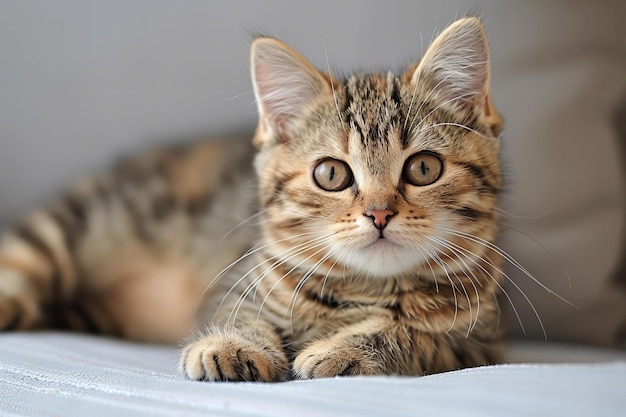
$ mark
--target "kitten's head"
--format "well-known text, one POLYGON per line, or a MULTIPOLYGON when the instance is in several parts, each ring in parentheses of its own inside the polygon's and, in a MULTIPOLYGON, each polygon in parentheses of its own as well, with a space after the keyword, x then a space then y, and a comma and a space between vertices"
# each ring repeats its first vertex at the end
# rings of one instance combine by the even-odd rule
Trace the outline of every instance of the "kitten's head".
POLYGON ((265 239, 274 255, 295 260, 308 267, 343 274, 346 270, 371 277, 394 277, 424 272, 468 250, 481 254, 480 248, 470 248, 481 240, 492 241, 497 231, 496 197, 500 188, 499 145, 500 118, 492 106, 489 91, 489 53, 481 22, 475 18, 464 18, 449 26, 431 45, 419 64, 411 65, 402 75, 386 74, 354 75, 343 82, 317 70, 294 50, 276 39, 259 38, 252 44, 252 75, 260 116, 255 142, 259 150, 256 162, 264 217, 262 222, 265 239))

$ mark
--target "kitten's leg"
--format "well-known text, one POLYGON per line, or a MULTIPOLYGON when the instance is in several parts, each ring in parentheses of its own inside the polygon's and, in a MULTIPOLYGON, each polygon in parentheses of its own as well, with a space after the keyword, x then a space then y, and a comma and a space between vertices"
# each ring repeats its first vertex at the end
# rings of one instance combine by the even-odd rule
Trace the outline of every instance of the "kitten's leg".
POLYGON ((430 334, 407 328, 388 318, 374 318, 346 328, 326 339, 319 340, 310 344, 298 354, 293 365, 294 372, 298 378, 318 378, 351 375, 387 375, 391 374, 408 375, 421 375, 496 362, 497 354, 494 343, 464 337, 454 338, 447 334, 430 334))
POLYGON ((0 330, 12 330, 29 328, 34 326, 40 317, 40 313, 36 286, 18 266, 14 268, 5 264, 0 267, 0 330))
POLYGON ((246 168, 239 168, 233 172, 232 167, 249 167, 251 158, 247 142, 230 140, 223 142, 205 142, 154 150, 126 161, 110 172, 84 178, 62 196, 40 210, 0 238, 0 330, 53 326, 102 333, 144 341, 174 343, 196 325, 196 302, 206 283, 206 277, 218 272, 248 247, 255 233, 251 225, 244 225, 231 233, 237 217, 247 217, 255 199, 253 192, 232 193, 232 189, 248 190, 235 184, 248 184, 251 172, 246 168), (229 243, 214 243, 228 231, 229 243), (222 219, 221 215, 232 208, 234 216, 222 219), (229 186, 222 186, 227 177, 229 186))
POLYGON ((51 321, 51 317, 44 317, 42 307, 50 304, 55 300, 69 298, 76 285, 76 271, 67 243, 68 236, 51 212, 40 211, 35 213, 14 229, 5 233, 0 240, 0 330, 28 329, 43 325, 45 321, 51 321))
POLYGON ((296 377, 306 379, 350 375, 378 375, 388 373, 385 365, 385 361, 380 351, 388 344, 382 339, 387 337, 388 325, 386 320, 375 319, 366 321, 355 325, 346 327, 328 338, 318 340, 311 343, 297 355, 293 364, 293 370, 296 377))
POLYGON ((234 326, 209 329, 203 336, 187 345, 183 350, 180 361, 180 367, 185 376, 194 380, 219 381, 254 381, 275 382, 285 380, 288 374, 288 360, 282 348, 280 338, 270 324, 252 317, 249 321, 241 320, 234 326))

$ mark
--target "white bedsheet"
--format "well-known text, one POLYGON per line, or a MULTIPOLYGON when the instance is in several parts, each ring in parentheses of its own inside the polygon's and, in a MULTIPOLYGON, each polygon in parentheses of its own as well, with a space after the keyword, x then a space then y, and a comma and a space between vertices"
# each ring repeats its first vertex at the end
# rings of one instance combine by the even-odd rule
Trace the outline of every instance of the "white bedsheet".
POLYGON ((176 372, 177 354, 175 349, 137 344, 82 335, 55 333, 0 334, 0 411, 1 415, 52 416, 248 416, 460 416, 626 416, 626 353, 613 351, 573 348, 547 344, 516 344, 510 351, 512 361, 523 360, 541 361, 542 352, 547 354, 544 358, 553 361, 563 359, 583 364, 512 364, 469 369, 418 378, 386 377, 341 378, 272 384, 252 383, 204 383, 187 381, 176 372))

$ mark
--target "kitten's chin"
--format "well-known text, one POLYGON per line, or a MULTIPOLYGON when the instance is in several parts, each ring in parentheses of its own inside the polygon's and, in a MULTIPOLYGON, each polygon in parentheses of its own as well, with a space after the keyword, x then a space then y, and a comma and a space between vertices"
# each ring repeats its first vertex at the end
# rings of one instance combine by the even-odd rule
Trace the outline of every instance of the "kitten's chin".
POLYGON ((423 254, 413 248, 407 248, 393 243, 386 239, 380 239, 364 247, 350 252, 344 262, 361 274, 377 278, 391 278, 409 274, 417 274, 417 269, 426 259, 423 254))

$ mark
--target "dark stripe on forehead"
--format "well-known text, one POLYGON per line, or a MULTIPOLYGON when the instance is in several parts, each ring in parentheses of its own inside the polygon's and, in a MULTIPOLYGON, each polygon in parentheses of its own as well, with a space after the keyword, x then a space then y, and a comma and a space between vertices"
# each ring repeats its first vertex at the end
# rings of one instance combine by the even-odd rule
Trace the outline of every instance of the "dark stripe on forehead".
POLYGON ((388 87, 390 91, 389 95, 392 101, 395 105, 398 110, 401 110, 402 106, 400 91, 398 84, 399 83, 399 79, 394 77, 394 78, 389 77, 390 79, 390 84, 388 87))
POLYGON ((403 149, 407 148, 409 140, 409 136, 406 129, 406 111, 402 103, 401 86, 402 81, 398 78, 390 75, 389 78, 390 85, 389 87, 390 91, 389 95, 394 105, 398 112, 395 122, 395 128, 400 130, 399 135, 401 144, 403 149))
MULTIPOLYGON (((402 126, 402 105, 398 79, 390 75, 386 80, 378 76, 351 77, 345 84, 345 96, 344 115, 349 126, 360 138, 364 147, 388 147, 390 138, 395 136, 395 132, 402 126)), ((404 138, 405 134, 400 136, 404 138)))
POLYGON ((353 100, 353 96, 349 85, 349 81, 344 82, 344 105, 342 113, 344 115, 347 117, 351 116, 350 112, 348 111, 352 104, 353 100))

